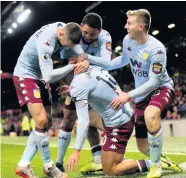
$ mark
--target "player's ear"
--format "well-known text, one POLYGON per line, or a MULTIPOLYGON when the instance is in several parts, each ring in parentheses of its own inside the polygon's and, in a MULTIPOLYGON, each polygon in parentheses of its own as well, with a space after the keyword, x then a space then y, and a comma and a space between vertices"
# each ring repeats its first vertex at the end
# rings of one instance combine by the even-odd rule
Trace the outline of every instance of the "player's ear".
POLYGON ((83 23, 81 23, 80 25, 81 29, 83 27, 83 23))
POLYGON ((140 24, 139 27, 139 28, 141 32, 144 28, 144 24, 140 24))
POLYGON ((62 28, 58 28, 57 33, 58 38, 62 38, 60 37, 64 36, 64 32, 62 28))

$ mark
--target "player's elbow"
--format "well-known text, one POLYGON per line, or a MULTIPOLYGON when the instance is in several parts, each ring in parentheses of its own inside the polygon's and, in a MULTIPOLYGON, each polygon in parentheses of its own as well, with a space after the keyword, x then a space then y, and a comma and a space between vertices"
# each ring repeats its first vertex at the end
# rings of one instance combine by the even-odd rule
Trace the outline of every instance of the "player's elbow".
POLYGON ((47 75, 43 75, 43 77, 44 81, 48 84, 51 83, 51 80, 49 76, 47 75))
POLYGON ((105 68, 103 69, 108 69, 110 65, 111 61, 112 60, 108 58, 104 58, 104 60, 102 61, 104 61, 101 65, 101 67, 105 68))
POLYGON ((150 81, 151 85, 151 90, 154 90, 159 87, 160 83, 160 79, 158 78, 153 78, 149 79, 152 81, 150 81))
POLYGON ((106 60, 105 64, 104 62, 104 67, 105 69, 109 68, 110 64, 110 60, 106 60))

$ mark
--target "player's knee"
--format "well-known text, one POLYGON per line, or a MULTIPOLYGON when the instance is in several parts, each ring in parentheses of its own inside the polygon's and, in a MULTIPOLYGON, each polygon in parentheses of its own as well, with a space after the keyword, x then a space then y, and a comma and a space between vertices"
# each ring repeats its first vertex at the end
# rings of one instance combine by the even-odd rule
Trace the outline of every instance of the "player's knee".
POLYGON ((145 154, 146 152, 145 148, 141 145, 137 145, 138 149, 141 153, 145 154))
POLYGON ((145 118, 145 120, 146 124, 150 125, 154 124, 153 123, 156 119, 160 119, 160 115, 161 113, 160 109, 154 106, 148 106, 145 110, 144 114, 145 118))
POLYGON ((76 118, 72 117, 64 117, 62 123, 62 130, 66 131, 67 132, 72 131, 75 124, 76 118))
POLYGON ((106 168, 103 167, 103 172, 105 176, 117 176, 117 174, 116 165, 111 165, 113 166, 110 166, 106 168))
POLYGON ((36 127, 43 128, 44 128, 47 122, 47 118, 45 114, 44 114, 41 113, 37 115, 35 119, 36 123, 36 127))

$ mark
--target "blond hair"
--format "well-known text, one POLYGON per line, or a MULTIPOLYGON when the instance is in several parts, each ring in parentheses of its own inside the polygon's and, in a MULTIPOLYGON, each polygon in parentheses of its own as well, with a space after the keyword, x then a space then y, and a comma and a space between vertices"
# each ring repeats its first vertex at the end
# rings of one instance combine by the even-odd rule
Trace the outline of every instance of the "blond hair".
POLYGON ((136 10, 130 10, 126 13, 127 17, 135 15, 136 16, 142 19, 143 19, 145 29, 148 33, 151 23, 151 16, 149 11, 145 9, 140 9, 136 10))

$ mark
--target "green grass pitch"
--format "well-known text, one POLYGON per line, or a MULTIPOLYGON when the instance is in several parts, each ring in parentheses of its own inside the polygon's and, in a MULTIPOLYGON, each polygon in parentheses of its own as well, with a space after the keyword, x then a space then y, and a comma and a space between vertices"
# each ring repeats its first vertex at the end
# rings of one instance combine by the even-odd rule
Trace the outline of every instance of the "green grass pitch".
MULTIPOLYGON (((1 139, 1 178, 14 178, 18 177, 14 173, 14 168, 20 159, 24 149, 26 142, 27 138, 21 137, 6 137, 2 136, 1 139)), ((176 163, 179 164, 186 161, 186 138, 164 138, 163 152, 176 163)), ((136 159, 141 159, 146 157, 138 152, 136 146, 135 142, 135 138, 131 138, 128 145, 126 154, 126 158, 131 159, 131 158, 136 159)), ((46 178, 42 171, 42 162, 39 153, 37 153, 32 161, 31 165, 35 174, 40 178, 46 178)), ((80 157, 79 168, 87 164, 92 159, 91 155, 87 141, 86 141, 80 157)), ((105 177, 100 173, 92 175, 81 175, 77 170, 71 173, 67 173, 70 178, 86 178, 93 177, 91 178, 105 177)), ((57 138, 50 138, 51 156, 55 163, 57 153, 57 138)), ((162 178, 186 178, 186 173, 179 174, 171 171, 164 171, 162 178)), ((119 176, 126 178, 146 178, 145 174, 136 174, 129 176, 119 176)), ((67 151, 66 161, 73 149, 74 142, 75 138, 72 138, 71 144, 67 151)))

